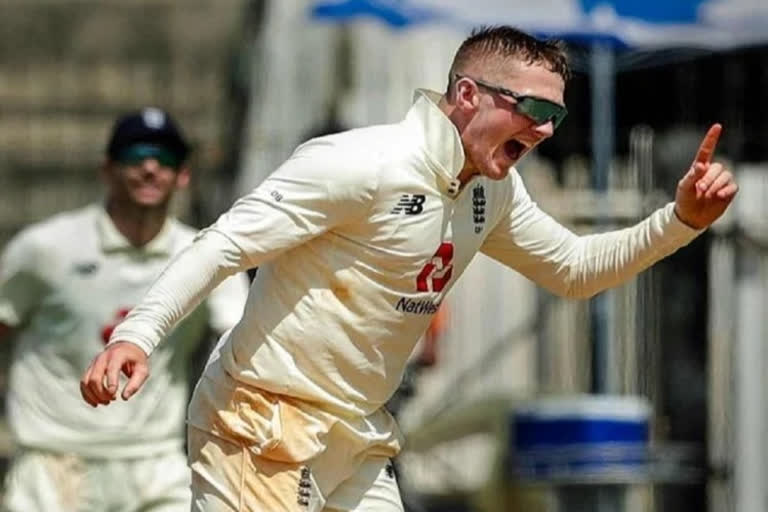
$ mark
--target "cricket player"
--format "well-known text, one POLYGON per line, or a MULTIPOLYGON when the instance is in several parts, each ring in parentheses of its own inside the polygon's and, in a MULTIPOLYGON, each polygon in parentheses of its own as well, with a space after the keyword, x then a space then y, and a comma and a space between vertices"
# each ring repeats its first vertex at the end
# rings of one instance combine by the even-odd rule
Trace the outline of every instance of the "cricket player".
POLYGON ((191 242, 197 231, 167 216, 169 203, 176 189, 186 186, 190 176, 186 163, 189 147, 173 120, 162 110, 149 108, 120 118, 114 126, 103 167, 106 201, 61 214, 22 230, 6 247, 0 261, 0 334, 12 336, 14 343, 7 400, 7 420, 19 449, 7 475, 4 510, 15 512, 101 512, 105 511, 188 512, 190 505, 190 475, 184 451, 184 423, 189 393, 191 358, 206 335, 207 325, 221 333, 236 323, 243 311, 249 282, 243 273, 226 280, 212 292, 205 306, 193 310, 169 335, 169 343, 154 353, 151 377, 134 401, 117 404, 108 410, 94 410, 81 400, 77 382, 84 368, 105 345, 113 329, 138 302, 169 261, 191 242))
POLYGON ((163 349, 167 330, 226 276, 253 266, 260 266, 241 321, 221 338, 195 390, 188 417, 189 458, 193 473, 193 510, 200 512, 269 511, 403 511, 390 461, 403 443, 393 418, 382 407, 398 385, 408 356, 450 289, 476 254, 481 251, 561 296, 586 297, 621 283, 692 240, 724 211, 738 190, 729 171, 711 160, 721 128, 713 125, 679 184, 675 200, 633 227, 597 235, 577 236, 543 213, 530 198, 513 164, 554 133, 566 115, 563 90, 570 71, 560 44, 540 41, 513 28, 502 26, 477 30, 458 48, 444 93, 419 90, 403 122, 354 130, 309 140, 255 190, 239 200, 174 261, 141 302, 115 330, 106 349, 92 363, 80 381, 83 398, 93 406, 133 397, 148 374, 148 357, 163 349), (119 373, 131 375, 125 386, 119 385, 119 373))

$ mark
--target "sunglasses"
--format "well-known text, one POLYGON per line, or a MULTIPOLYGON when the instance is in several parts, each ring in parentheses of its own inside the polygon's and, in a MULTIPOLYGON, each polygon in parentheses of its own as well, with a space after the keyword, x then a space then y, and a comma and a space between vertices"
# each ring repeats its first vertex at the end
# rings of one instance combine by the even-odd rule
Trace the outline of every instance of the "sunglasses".
POLYGON ((560 125, 568 113, 566 107, 546 99, 530 96, 520 94, 500 86, 495 85, 473 78, 457 74, 453 76, 457 79, 466 78, 475 82, 478 86, 501 95, 512 97, 515 101, 514 107, 517 112, 531 119, 538 125, 542 125, 551 121, 555 129, 560 125))
POLYGON ((142 164, 144 160, 149 158, 154 159, 162 166, 177 169, 182 163, 180 158, 173 152, 163 147, 149 144, 135 144, 125 148, 117 154, 116 161, 122 164, 130 166, 137 166, 142 164))

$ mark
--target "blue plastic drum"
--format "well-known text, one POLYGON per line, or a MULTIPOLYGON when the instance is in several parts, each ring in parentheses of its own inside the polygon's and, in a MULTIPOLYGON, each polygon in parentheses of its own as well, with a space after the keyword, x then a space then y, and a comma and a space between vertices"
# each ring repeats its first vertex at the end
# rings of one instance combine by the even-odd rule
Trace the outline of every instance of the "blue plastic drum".
POLYGON ((646 399, 632 396, 579 395, 575 396, 545 398, 523 403, 513 410, 510 421, 510 469, 514 477, 524 480, 555 481, 582 483, 631 483, 646 479, 648 470, 649 423, 652 409, 646 399))

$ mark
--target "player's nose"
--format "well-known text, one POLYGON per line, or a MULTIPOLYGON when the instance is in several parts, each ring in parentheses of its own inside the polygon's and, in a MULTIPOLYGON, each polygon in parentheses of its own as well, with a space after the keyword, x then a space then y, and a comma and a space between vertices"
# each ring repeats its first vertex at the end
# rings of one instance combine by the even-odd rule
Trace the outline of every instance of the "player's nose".
POLYGON ((549 120, 544 123, 540 124, 535 124, 534 122, 533 128, 537 136, 541 139, 545 139, 551 137, 554 133, 554 124, 552 120, 549 120))
POLYGON ((157 159, 149 157, 142 160, 141 167, 145 172, 156 172, 160 169, 160 165, 157 159))

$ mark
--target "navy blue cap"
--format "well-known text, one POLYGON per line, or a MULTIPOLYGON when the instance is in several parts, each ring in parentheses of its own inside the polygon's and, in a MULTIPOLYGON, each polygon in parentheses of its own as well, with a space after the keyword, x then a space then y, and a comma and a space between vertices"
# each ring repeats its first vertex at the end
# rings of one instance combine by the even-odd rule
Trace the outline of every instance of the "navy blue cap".
POLYGON ((118 118, 113 127, 107 149, 107 155, 114 160, 125 148, 137 144, 150 144, 160 146, 174 153, 181 162, 185 161, 189 153, 190 148, 183 135, 175 122, 168 113, 161 109, 153 107, 148 107, 136 112, 129 113, 118 118))

